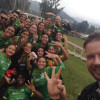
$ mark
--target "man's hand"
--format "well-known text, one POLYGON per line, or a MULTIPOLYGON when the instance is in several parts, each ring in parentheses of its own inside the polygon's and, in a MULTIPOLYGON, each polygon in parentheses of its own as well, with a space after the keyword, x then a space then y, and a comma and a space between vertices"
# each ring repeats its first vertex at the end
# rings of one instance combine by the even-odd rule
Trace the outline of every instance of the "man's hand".
POLYGON ((60 79, 57 78, 60 76, 62 69, 62 67, 60 67, 58 73, 57 73, 55 78, 55 69, 53 66, 52 72, 51 79, 49 78, 46 72, 45 71, 45 75, 47 82, 48 92, 49 94, 52 99, 59 99, 61 93, 62 94, 63 93, 62 82, 60 79))

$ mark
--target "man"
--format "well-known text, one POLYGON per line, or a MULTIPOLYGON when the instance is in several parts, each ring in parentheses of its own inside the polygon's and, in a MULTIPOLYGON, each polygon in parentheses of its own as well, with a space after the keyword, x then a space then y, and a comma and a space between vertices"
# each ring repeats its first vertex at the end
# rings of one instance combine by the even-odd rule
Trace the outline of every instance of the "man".
POLYGON ((9 27, 9 25, 13 25, 17 26, 17 22, 14 22, 18 19, 19 15, 19 12, 15 10, 13 10, 10 15, 10 19, 8 25, 9 27))
POLYGON ((8 15, 5 10, 2 10, 0 13, 0 30, 4 31, 3 30, 5 29, 7 20, 8 20, 8 15))
POLYGON ((87 66, 88 70, 91 74, 96 80, 96 82, 89 85, 84 89, 83 90, 80 95, 79 95, 77 100, 100 100, 100 30, 99 32, 95 32, 95 33, 90 35, 86 41, 85 40, 84 47, 85 51, 87 60, 87 66))
POLYGON ((68 20, 64 19, 61 20, 60 16, 55 16, 54 20, 55 22, 53 26, 52 25, 53 33, 53 37, 55 41, 55 38, 56 34, 59 30, 66 34, 68 31, 71 31, 71 28, 69 24, 68 20))

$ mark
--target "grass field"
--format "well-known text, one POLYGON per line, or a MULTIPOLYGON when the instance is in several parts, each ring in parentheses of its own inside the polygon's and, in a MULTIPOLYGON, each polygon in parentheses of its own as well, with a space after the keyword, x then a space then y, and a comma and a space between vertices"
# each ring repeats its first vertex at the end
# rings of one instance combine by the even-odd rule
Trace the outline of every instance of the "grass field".
POLYGON ((69 59, 66 61, 64 63, 66 67, 66 69, 62 74, 62 78, 63 76, 65 86, 67 91, 67 100, 77 100, 77 97, 78 95, 85 86, 94 81, 95 81, 88 71, 86 66, 86 62, 83 61, 71 55, 69 55, 69 59))
MULTIPOLYGON (((69 41, 81 47, 83 47, 84 40, 80 38, 69 36, 71 35, 67 35, 68 41, 69 41)), ((73 46, 70 44, 68 44, 69 51, 70 49, 73 53, 74 52, 75 46, 73 46)), ((82 50, 78 48, 76 48, 75 53, 79 55, 81 55, 82 50)), ((83 51, 82 56, 85 57, 85 53, 83 51)))
POLYGON ((81 47, 83 47, 84 40, 80 38, 74 37, 67 35, 68 41, 72 42, 77 45, 81 47))

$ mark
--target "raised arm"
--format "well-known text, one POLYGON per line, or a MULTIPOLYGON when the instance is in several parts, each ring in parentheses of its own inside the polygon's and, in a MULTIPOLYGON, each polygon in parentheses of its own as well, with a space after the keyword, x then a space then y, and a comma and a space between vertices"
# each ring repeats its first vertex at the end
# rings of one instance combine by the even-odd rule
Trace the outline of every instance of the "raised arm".
POLYGON ((62 70, 65 70, 65 67, 63 63, 59 57, 58 55, 54 54, 53 54, 46 52, 47 53, 46 57, 53 59, 56 59, 58 63, 58 66, 55 67, 56 72, 58 72, 58 71, 60 67, 61 66, 62 66, 62 70))
POLYGON ((36 96, 42 99, 44 98, 42 94, 36 90, 34 85, 32 83, 32 79, 31 82, 28 80, 28 84, 25 83, 25 84, 34 94, 34 96, 36 96))
MULTIPOLYGON (((63 61, 64 61, 68 59, 68 55, 67 50, 63 47, 61 43, 53 41, 52 42, 53 44, 60 48, 61 48, 61 49, 63 53, 63 55, 59 58, 63 61)), ((66 45, 66 44, 65 43, 65 45, 66 45)))

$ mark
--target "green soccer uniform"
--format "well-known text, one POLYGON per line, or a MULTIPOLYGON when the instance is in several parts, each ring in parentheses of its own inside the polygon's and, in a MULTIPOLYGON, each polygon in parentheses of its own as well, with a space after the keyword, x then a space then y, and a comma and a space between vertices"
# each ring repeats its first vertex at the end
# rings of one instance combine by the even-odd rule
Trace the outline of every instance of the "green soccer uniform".
MULTIPOLYGON (((44 99, 42 100, 50 100, 50 97, 48 93, 47 87, 47 83, 44 73, 45 71, 47 73, 49 77, 51 77, 52 69, 52 67, 48 67, 50 66, 46 67, 40 71, 41 70, 35 69, 34 70, 32 74, 33 83, 37 90, 38 92, 39 90, 40 94, 41 92, 44 97, 44 99)), ((61 64, 56 67, 55 68, 55 72, 57 73, 60 67, 61 66, 62 66, 62 70, 66 69, 65 68, 64 63, 63 65, 63 61, 61 64)))
POLYGON ((9 87, 5 93, 4 96, 5 97, 9 100, 29 100, 29 96, 30 97, 32 92, 31 92, 29 88, 24 85, 22 87, 18 88, 17 89, 13 87, 9 87))
POLYGON ((40 42, 41 38, 41 36, 44 34, 42 33, 37 33, 38 37, 37 43, 38 42, 40 42))
POLYGON ((12 38, 7 39, 3 39, 2 37, 2 33, 4 32, 0 31, 0 49, 5 48, 12 44, 13 44, 13 42, 12 38))
POLYGON ((11 61, 6 59, 5 54, 6 53, 1 53, 0 56, 0 81, 2 79, 6 72, 8 68, 11 63, 11 61))
POLYGON ((18 28, 19 26, 19 19, 18 19, 14 21, 13 24, 14 25, 18 28))
POLYGON ((15 36, 16 39, 17 37, 17 45, 16 43, 17 47, 21 42, 21 36, 15 36))

